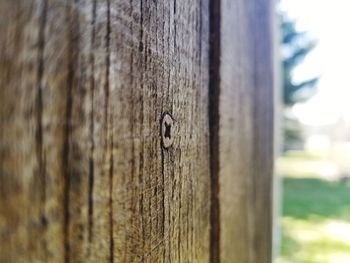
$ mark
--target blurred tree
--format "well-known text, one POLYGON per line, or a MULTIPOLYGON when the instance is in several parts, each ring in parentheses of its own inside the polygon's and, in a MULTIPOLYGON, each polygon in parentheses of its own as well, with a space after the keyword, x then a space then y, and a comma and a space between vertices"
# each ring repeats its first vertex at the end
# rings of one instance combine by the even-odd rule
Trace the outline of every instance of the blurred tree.
POLYGON ((316 42, 308 37, 306 32, 296 31, 295 22, 289 19, 286 14, 281 14, 280 17, 281 22, 282 38, 283 79, 283 101, 285 106, 292 106, 296 103, 308 100, 314 93, 318 78, 318 77, 313 78, 297 83, 293 82, 292 75, 293 71, 303 60, 308 53, 316 46, 316 42))
POLYGON ((284 151, 292 149, 299 149, 303 147, 303 142, 304 140, 302 132, 302 126, 292 113, 291 109, 294 104, 308 100, 315 92, 316 85, 318 80, 318 77, 305 80, 297 83, 293 81, 293 71, 303 60, 310 51, 316 46, 316 42, 308 37, 307 33, 296 30, 295 22, 289 19, 286 14, 282 13, 280 17, 282 36, 281 42, 282 46, 282 50, 283 76, 282 75, 284 113, 283 111, 283 125, 284 151))

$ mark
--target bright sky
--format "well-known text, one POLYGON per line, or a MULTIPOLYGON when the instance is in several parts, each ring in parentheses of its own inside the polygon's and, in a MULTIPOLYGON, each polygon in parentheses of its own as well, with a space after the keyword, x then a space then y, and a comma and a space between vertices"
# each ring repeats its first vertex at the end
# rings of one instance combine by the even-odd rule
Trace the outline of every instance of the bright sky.
POLYGON ((291 18, 297 19, 297 29, 310 32, 310 36, 318 41, 318 45, 306 58, 303 63, 295 71, 293 77, 295 81, 311 77, 320 75, 321 78, 318 84, 318 93, 307 102, 303 104, 295 105, 293 111, 303 124, 316 125, 332 124, 342 117, 350 122, 350 14, 350 0, 281 0, 281 9, 287 11, 291 18))

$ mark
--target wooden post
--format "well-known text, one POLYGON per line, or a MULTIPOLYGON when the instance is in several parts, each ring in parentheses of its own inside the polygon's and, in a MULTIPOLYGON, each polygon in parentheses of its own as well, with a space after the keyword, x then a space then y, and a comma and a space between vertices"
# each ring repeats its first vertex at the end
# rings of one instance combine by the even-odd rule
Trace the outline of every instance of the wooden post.
POLYGON ((269 1, 220 0, 172 1, 76 0, 5 0, 0 2, 0 228, 0 262, 267 262, 271 262, 271 187, 273 122, 271 5, 269 1))
POLYGON ((211 103, 211 168, 212 188, 211 223, 214 228, 212 243, 212 262, 271 262, 271 223, 272 213, 271 202, 273 159, 273 107, 274 103, 273 86, 273 58, 272 27, 273 7, 270 1, 256 0, 252 1, 236 0, 223 0, 221 1, 212 1, 211 15, 211 83, 210 87, 211 103))

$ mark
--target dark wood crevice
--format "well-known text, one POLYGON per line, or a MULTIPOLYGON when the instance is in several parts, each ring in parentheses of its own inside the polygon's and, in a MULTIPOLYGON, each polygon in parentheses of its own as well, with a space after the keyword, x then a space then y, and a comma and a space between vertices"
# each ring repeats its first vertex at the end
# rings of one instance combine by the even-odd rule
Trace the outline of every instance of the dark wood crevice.
POLYGON ((210 167, 211 199, 210 197, 210 263, 220 263, 220 210, 219 193, 220 189, 219 184, 219 135, 220 115, 219 111, 220 89, 220 67, 221 45, 221 0, 211 0, 209 7, 210 12, 209 21, 209 78, 209 91, 208 95, 209 99, 209 105, 208 109, 209 119, 209 145, 210 167))

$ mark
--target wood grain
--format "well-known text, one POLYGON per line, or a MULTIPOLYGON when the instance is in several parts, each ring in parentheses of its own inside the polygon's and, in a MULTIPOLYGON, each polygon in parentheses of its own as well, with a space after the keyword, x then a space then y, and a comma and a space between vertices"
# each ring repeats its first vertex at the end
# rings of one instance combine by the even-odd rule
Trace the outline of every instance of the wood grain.
POLYGON ((220 66, 214 76, 218 81, 219 90, 217 97, 218 112, 217 131, 213 136, 217 136, 218 167, 212 175, 217 185, 219 209, 211 209, 213 213, 217 213, 219 236, 219 243, 214 243, 212 262, 271 262, 271 248, 272 230, 271 226, 272 204, 271 196, 273 167, 273 107, 274 103, 273 90, 272 34, 272 18, 273 14, 272 1, 262 1, 258 0, 250 1, 239 0, 233 1, 223 0, 218 8, 220 12, 220 23, 216 24, 221 33, 221 40, 218 46, 220 57, 220 66))
POLYGON ((271 197, 273 149, 273 81, 272 52, 272 1, 254 0, 189 1, 81 0, 1 0, 0 5, 0 212, 0 262, 271 262, 271 197), (172 147, 162 148, 161 119, 165 112, 172 116, 172 147))
POLYGON ((208 1, 185 2, 88 0, 66 1, 60 0, 0 1, 0 46, 2 50, 0 60, 1 103, 0 164, 0 262, 205 262, 209 260, 209 218, 210 194, 208 127, 208 25, 208 1), (166 150, 161 147, 160 134, 160 116, 167 111, 175 118, 174 145, 166 150))

